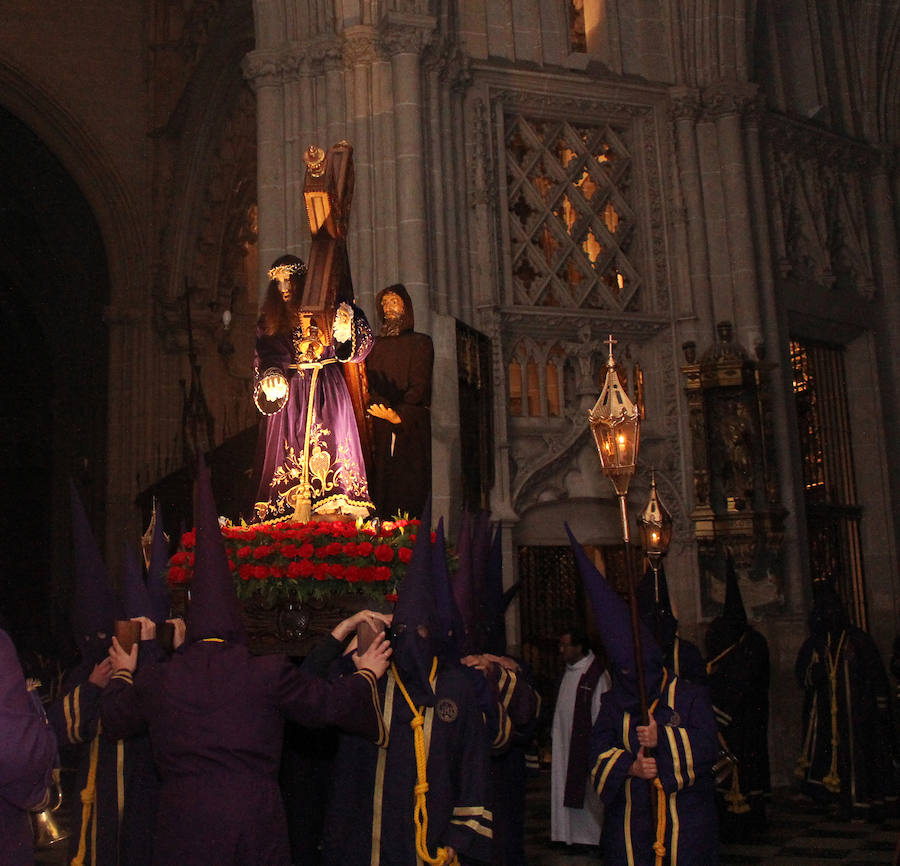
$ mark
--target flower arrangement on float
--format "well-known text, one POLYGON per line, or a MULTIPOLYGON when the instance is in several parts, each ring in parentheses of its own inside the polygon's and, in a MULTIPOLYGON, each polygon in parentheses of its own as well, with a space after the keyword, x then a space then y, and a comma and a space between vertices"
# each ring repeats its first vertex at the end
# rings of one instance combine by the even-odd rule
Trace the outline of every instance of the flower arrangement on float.
MULTIPOLYGON (((222 533, 238 597, 243 600, 258 600, 270 604, 280 600, 297 601, 324 600, 354 592, 379 600, 396 601, 396 589, 406 570, 420 523, 418 519, 399 518, 392 521, 367 520, 294 522, 290 521, 250 525, 222 524, 222 533)), ((168 580, 170 587, 188 587, 193 577, 195 533, 192 529, 183 535, 178 550, 169 561, 168 580)))

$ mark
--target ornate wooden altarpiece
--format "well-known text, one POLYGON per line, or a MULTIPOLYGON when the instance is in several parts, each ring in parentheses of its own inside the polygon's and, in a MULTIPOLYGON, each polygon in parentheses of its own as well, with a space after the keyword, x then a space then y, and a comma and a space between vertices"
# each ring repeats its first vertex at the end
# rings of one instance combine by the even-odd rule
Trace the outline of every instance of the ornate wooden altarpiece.
POLYGON ((697 361, 695 344, 686 342, 683 347, 686 363, 681 369, 688 403, 695 506, 691 516, 698 548, 703 616, 715 615, 724 597, 725 557, 732 552, 747 607, 756 609, 781 606, 783 598, 783 526, 786 512, 780 501, 772 445, 774 435, 767 383, 772 365, 759 358, 755 360, 734 340, 732 323, 720 322, 717 327, 718 341, 697 361))

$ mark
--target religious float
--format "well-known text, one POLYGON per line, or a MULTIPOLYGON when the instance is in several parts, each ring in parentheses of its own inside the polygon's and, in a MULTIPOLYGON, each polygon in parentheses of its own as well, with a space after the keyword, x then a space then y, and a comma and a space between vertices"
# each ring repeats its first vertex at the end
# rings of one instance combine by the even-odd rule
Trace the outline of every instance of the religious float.
MULTIPOLYGON (((352 522, 314 520, 304 523, 292 520, 254 525, 222 525, 222 533, 251 648, 256 653, 280 652, 301 656, 346 617, 365 607, 389 611, 410 559, 419 527, 418 519, 393 521, 359 520, 352 522)), ((168 578, 174 615, 189 615, 191 582, 193 575, 195 534, 193 530, 183 535, 178 550, 169 561, 168 578)))

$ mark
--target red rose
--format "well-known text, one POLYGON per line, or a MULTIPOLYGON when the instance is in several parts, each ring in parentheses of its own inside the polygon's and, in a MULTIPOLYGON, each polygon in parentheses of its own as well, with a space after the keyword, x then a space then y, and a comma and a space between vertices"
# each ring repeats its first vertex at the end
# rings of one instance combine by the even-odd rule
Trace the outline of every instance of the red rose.
POLYGON ((253 551, 253 549, 249 546, 244 546, 238 549, 237 554, 238 558, 242 559, 246 559, 250 557, 253 551))
POLYGON ((370 542, 365 541, 358 544, 357 549, 357 555, 361 557, 367 557, 372 554, 374 547, 370 542))
POLYGON ((387 563, 393 560, 394 556, 394 551, 389 545, 383 544, 379 544, 374 551, 375 558, 381 562, 387 563))
POLYGON ((397 555, 400 561, 407 564, 410 560, 412 555, 412 549, 405 547, 400 547, 397 552, 397 555))
POLYGON ((311 543, 307 542, 300 547, 299 552, 299 556, 302 558, 307 559, 313 556, 315 549, 311 543))

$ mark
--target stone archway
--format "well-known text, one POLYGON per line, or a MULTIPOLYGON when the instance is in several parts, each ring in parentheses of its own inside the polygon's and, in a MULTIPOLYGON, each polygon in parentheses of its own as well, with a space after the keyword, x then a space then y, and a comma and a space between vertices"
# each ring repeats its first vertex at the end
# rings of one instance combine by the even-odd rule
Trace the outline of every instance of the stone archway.
POLYGON ((6 169, 0 176, 0 370, 0 399, 4 408, 0 454, 0 603, 22 649, 49 650, 65 635, 66 602, 70 569, 68 477, 80 487, 98 537, 102 538, 106 481, 106 408, 108 341, 102 313, 111 298, 106 253, 97 220, 74 179, 38 135, 12 113, 0 108, 0 156, 6 169))

